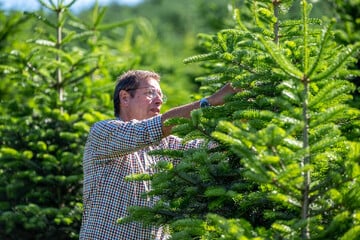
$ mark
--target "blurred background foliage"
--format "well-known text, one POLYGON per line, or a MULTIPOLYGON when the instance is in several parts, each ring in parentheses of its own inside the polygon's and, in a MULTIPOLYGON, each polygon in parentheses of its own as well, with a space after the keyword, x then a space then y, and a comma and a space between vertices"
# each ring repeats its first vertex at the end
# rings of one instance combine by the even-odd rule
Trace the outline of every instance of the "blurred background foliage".
MULTIPOLYGON (((81 190, 82 172, 81 163, 83 147, 90 127, 95 121, 113 117, 112 97, 114 82, 121 73, 129 69, 149 69, 160 73, 162 77, 161 83, 164 93, 170 98, 161 111, 201 98, 204 93, 199 91, 200 83, 193 80, 198 76, 203 75, 207 70, 198 65, 184 65, 183 60, 188 57, 203 52, 202 48, 197 37, 200 32, 210 34, 232 27, 232 9, 241 7, 244 1, 236 0, 145 0, 134 6, 119 5, 114 3, 107 6, 95 5, 89 9, 76 13, 70 11, 70 4, 51 5, 51 1, 44 0, 42 9, 34 12, 6 11, 0 9, 0 193, 0 239, 42 239, 46 238, 65 239, 78 238, 82 207, 81 190)), ((320 18, 333 17, 337 19, 337 41, 344 44, 358 42, 360 37, 360 1, 324 0, 326 1, 313 1, 314 7, 313 15, 320 18)), ((300 12, 298 8, 299 4, 294 4, 290 12, 296 17, 300 12)), ((358 100, 359 92, 355 91, 353 105, 359 106, 358 100)), ((354 65, 354 69, 359 68, 359 62, 354 65)), ((358 78, 353 81, 359 87, 358 78)), ((360 136, 359 132, 352 136, 360 136)))

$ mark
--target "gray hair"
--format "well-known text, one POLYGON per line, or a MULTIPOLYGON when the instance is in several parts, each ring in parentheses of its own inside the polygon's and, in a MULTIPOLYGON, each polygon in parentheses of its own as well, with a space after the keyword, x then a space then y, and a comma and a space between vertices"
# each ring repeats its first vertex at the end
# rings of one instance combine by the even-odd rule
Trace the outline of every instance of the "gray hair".
POLYGON ((116 85, 114 92, 114 96, 113 100, 114 106, 114 113, 115 117, 119 117, 120 111, 120 101, 119 92, 122 90, 128 91, 130 92, 130 96, 133 97, 134 96, 134 92, 128 90, 133 90, 137 89, 140 85, 140 82, 144 81, 150 78, 152 78, 158 81, 160 81, 160 76, 156 73, 151 71, 141 70, 131 70, 127 72, 126 72, 117 78, 116 85))

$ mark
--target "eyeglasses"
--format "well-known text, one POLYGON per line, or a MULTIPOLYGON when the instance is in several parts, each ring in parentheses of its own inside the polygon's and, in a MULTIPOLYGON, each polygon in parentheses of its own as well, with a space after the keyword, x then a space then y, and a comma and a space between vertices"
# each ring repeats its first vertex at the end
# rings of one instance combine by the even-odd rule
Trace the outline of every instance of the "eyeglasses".
POLYGON ((128 91, 140 89, 147 89, 145 93, 143 94, 145 95, 152 100, 159 96, 162 100, 163 104, 164 103, 167 101, 167 97, 164 95, 163 94, 161 91, 157 91, 155 88, 151 87, 141 87, 137 88, 129 89, 125 90, 128 91))

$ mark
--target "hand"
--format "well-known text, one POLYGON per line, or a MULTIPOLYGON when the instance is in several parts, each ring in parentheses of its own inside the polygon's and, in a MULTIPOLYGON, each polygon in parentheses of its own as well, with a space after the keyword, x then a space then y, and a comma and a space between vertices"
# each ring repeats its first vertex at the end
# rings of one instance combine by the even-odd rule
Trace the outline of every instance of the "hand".
POLYGON ((224 104, 224 99, 227 95, 231 95, 242 91, 242 89, 236 88, 235 88, 230 84, 232 83, 227 83, 227 84, 212 95, 209 97, 208 98, 210 105, 215 106, 224 104))

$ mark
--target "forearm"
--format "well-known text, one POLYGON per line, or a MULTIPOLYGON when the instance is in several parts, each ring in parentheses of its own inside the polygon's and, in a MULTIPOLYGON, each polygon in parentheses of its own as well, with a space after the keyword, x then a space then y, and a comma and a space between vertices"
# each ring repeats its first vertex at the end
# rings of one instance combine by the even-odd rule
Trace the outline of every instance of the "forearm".
MULTIPOLYGON (((198 101, 178 107, 174 108, 163 114, 161 119, 162 123, 162 127, 163 135, 164 137, 169 136, 171 132, 172 126, 164 126, 164 122, 168 119, 176 117, 190 118, 190 115, 191 111, 200 107, 200 103, 201 102, 198 101)), ((215 106, 224 104, 224 99, 227 95, 236 93, 236 92, 240 91, 239 89, 235 89, 230 85, 232 84, 226 84, 225 86, 215 93, 207 98, 208 101, 211 106, 215 106)))
MULTIPOLYGON (((173 108, 162 115, 161 122, 162 120, 162 126, 163 136, 165 137, 171 134, 171 130, 173 126, 164 126, 164 122, 168 119, 179 117, 188 118, 190 118, 190 114, 192 110, 197 109, 200 107, 200 101, 196 101, 179 107, 173 108)), ((211 106, 215 106, 220 105, 224 103, 223 97, 215 94, 213 96, 207 97, 208 101, 211 106)))
POLYGON ((171 130, 173 126, 165 126, 164 123, 167 119, 175 118, 179 117, 186 118, 190 118, 190 114, 192 110, 199 108, 199 104, 200 105, 199 101, 197 101, 179 107, 173 108, 162 115, 161 119, 162 123, 162 129, 164 138, 165 137, 171 134, 171 130))

